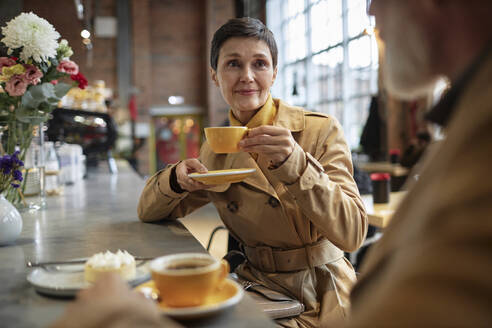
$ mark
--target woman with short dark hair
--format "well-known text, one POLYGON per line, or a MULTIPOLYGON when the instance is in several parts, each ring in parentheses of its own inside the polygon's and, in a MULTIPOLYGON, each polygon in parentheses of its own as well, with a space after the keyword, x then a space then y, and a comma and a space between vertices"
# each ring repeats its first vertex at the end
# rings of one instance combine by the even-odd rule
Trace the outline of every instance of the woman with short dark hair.
POLYGON ((325 316, 336 318, 345 317, 349 303, 349 291, 355 280, 355 272, 343 253, 358 249, 366 236, 367 217, 352 174, 351 155, 338 122, 331 116, 294 107, 270 96, 270 89, 277 75, 277 47, 272 33, 258 20, 250 18, 231 19, 216 31, 212 42, 210 71, 212 79, 219 88, 226 102, 230 105, 229 118, 231 126, 248 126, 249 133, 239 144, 241 153, 215 154, 206 141, 202 146, 199 158, 185 160, 161 170, 149 179, 141 196, 138 209, 140 220, 145 221, 167 220, 179 218, 212 201, 229 231, 240 243, 247 260, 236 269, 236 273, 243 278, 298 299, 305 305, 305 311, 300 316, 276 321, 279 325, 287 327, 318 327, 321 308, 326 309, 325 316), (241 182, 214 186, 207 186, 189 177, 189 173, 232 168, 256 168, 256 172, 241 182))

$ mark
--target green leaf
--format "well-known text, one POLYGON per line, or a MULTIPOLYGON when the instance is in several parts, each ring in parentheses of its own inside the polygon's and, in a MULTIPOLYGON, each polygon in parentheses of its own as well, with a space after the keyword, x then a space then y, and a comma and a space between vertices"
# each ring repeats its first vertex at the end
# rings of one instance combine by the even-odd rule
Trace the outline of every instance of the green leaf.
POLYGON ((43 83, 30 87, 29 90, 34 98, 41 99, 45 100, 52 97, 56 97, 56 95, 54 91, 54 87, 55 86, 50 83, 43 83))
POLYGON ((57 58, 55 57, 53 57, 49 59, 51 63, 52 67, 56 67, 55 68, 58 66, 59 62, 57 58))
POLYGON ((21 106, 20 108, 17 108, 15 112, 17 120, 24 123, 38 124, 46 121, 47 117, 44 113, 39 111, 38 109, 21 106))
POLYGON ((56 106, 58 101, 61 99, 57 96, 55 92, 55 87, 50 83, 43 83, 35 86, 31 86, 22 97, 22 103, 21 101, 22 106, 32 108, 39 108, 42 103, 46 103, 52 106, 56 106))
POLYGON ((54 91, 57 97, 60 99, 67 94, 67 93, 72 87, 72 85, 65 83, 59 83, 54 86, 54 91))
POLYGON ((60 98, 57 94, 67 93, 66 83, 57 88, 50 83, 43 83, 35 86, 31 86, 22 97, 21 107, 17 109, 15 113, 18 120, 25 123, 38 124, 47 121, 48 115, 53 109, 57 107, 60 98))
POLYGON ((42 61, 38 64, 40 69, 43 73, 44 74, 48 71, 49 67, 50 67, 47 62, 43 61, 42 61))
POLYGON ((56 70, 56 67, 52 67, 42 78, 43 83, 45 82, 49 82, 53 80, 59 79, 67 75, 68 74, 62 73, 56 70))
POLYGON ((35 98, 34 97, 31 92, 30 90, 27 90, 22 97, 21 104, 24 107, 33 108, 37 108, 42 101, 42 100, 35 98))

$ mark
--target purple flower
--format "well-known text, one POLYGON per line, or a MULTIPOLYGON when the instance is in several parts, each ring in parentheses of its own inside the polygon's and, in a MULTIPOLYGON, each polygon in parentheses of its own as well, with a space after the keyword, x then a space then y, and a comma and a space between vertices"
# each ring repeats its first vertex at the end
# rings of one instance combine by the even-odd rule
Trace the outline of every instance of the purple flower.
POLYGON ((12 175, 16 181, 22 182, 21 181, 23 180, 22 173, 20 170, 14 170, 12 174, 12 175))
POLYGON ((24 166, 24 164, 18 157, 18 156, 20 153, 20 151, 16 151, 12 154, 11 159, 16 165, 20 166, 24 166))
POLYGON ((9 175, 12 169, 13 164, 10 155, 5 155, 2 157, 1 166, 0 168, 3 172, 3 174, 8 175, 9 175))
POLYGON ((9 185, 14 188, 18 188, 23 180, 22 173, 20 169, 24 165, 22 161, 17 157, 20 153, 18 150, 11 155, 8 155, 0 156, 0 183, 2 189, 9 185))

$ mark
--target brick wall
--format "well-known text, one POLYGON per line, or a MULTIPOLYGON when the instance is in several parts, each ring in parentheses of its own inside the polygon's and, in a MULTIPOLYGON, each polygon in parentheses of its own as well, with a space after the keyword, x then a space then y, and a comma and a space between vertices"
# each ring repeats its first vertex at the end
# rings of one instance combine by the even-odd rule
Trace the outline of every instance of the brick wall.
MULTIPOLYGON (((80 33, 83 28, 83 22, 77 19, 75 8, 73 0, 24 0, 24 12, 30 11, 47 20, 53 25, 63 38, 67 39, 69 45, 73 48, 74 54, 71 59, 78 63, 81 71, 90 81, 99 80, 104 80, 107 86, 114 89, 117 85, 116 64, 116 38, 96 38, 92 37, 93 44, 92 59, 92 66, 89 66, 87 52, 81 38, 80 33)), ((99 0, 99 15, 104 16, 116 16, 115 0, 99 0)))
POLYGON ((205 66, 207 73, 206 81, 207 89, 208 125, 221 125, 227 118, 228 106, 223 99, 219 89, 215 85, 211 79, 209 71, 210 63, 210 45, 215 31, 229 19, 235 17, 235 8, 230 0, 208 0, 207 3, 206 14, 207 18, 206 33, 206 60, 205 66))
MULTIPOLYGON (((187 105, 200 107, 204 109, 206 124, 220 124, 227 116, 228 106, 223 100, 217 87, 211 82, 209 72, 209 55, 212 36, 217 28, 235 15, 235 1, 229 0, 130 0, 131 15, 132 65, 132 82, 138 92, 136 96, 139 122, 150 123, 149 108, 153 106, 168 106, 168 97, 172 95, 183 96, 187 105)), ((108 86, 118 93, 117 66, 117 38, 101 38, 93 37, 92 66, 88 60, 88 55, 79 33, 84 27, 83 22, 77 19, 73 0, 24 0, 23 11, 31 11, 48 20, 69 43, 75 51, 72 59, 78 63, 82 73, 86 75, 89 81, 104 80, 108 86)), ((84 0, 85 10, 97 11, 97 16, 116 16, 116 0, 84 0)), ((143 147, 139 152, 140 173, 148 174, 148 147, 143 147)))

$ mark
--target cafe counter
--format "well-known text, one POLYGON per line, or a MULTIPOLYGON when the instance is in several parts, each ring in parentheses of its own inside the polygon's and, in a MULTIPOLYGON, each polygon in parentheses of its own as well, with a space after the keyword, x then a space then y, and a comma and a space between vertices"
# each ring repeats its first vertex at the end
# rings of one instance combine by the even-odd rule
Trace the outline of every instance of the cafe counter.
MULTIPOLYGON (((146 257, 153 257, 182 252, 206 252, 202 246, 180 222, 143 223, 138 220, 136 210, 138 199, 145 182, 124 162, 118 162, 118 174, 111 174, 106 167, 89 171, 86 179, 74 185, 65 187, 62 196, 47 197, 47 206, 43 210, 22 213, 23 221, 23 232, 14 244, 0 247, 0 326, 11 327, 45 327, 61 315, 65 307, 72 300, 39 294, 26 279, 32 269, 26 266, 26 262, 62 261, 89 257, 96 253, 108 250, 126 250, 135 256, 146 257)), ((252 299, 246 295, 237 305, 208 317, 180 323, 185 326, 192 327, 268 327, 274 325, 257 306, 252 299)))

